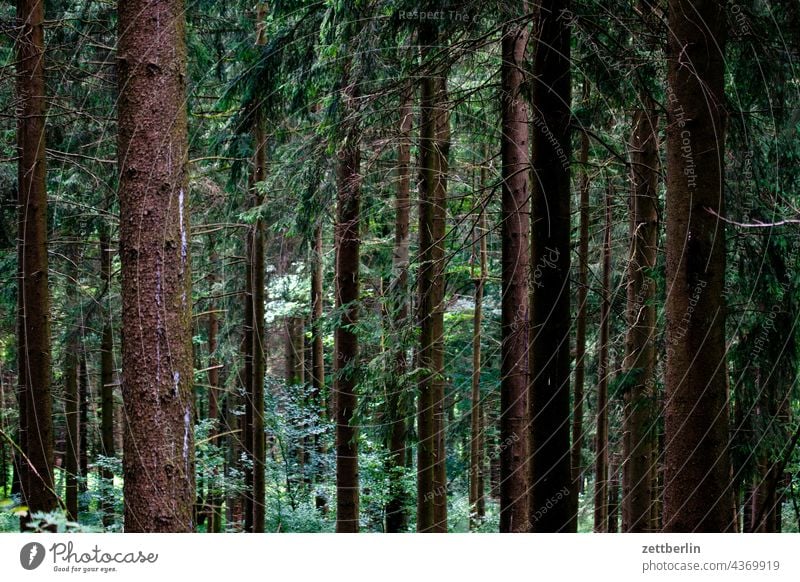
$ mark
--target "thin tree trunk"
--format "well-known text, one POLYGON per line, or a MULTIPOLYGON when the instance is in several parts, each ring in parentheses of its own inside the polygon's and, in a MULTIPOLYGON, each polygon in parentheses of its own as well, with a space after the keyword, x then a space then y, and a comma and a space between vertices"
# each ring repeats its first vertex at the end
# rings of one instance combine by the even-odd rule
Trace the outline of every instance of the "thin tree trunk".
POLYGON ((571 530, 570 503, 557 502, 571 486, 569 427, 570 405, 570 280, 570 156, 571 85, 570 76, 570 30, 562 11, 569 8, 568 0, 545 0, 540 4, 538 16, 538 40, 533 70, 532 145, 534 173, 532 203, 532 282, 537 288, 532 297, 531 319, 532 325, 531 377, 529 404, 531 429, 530 500, 531 532, 561 532, 571 530))
POLYGON ((608 508, 607 533, 617 533, 619 530, 619 510, 620 506, 619 499, 620 488, 619 469, 619 461, 616 454, 610 463, 609 474, 608 497, 608 508))
MULTIPOLYGON (((418 386, 418 392, 417 527, 418 532, 447 532, 447 493, 444 439, 443 315, 444 317, 444 244, 446 213, 446 180, 449 143, 449 114, 446 103, 446 79, 438 72, 432 72, 423 77, 421 92, 419 233, 420 251, 418 316, 420 328, 418 366, 422 371, 418 386)), ((419 33, 423 62, 438 41, 435 26, 424 22, 419 33)))
POLYGON ((651 532, 652 479, 651 474, 654 428, 655 325, 656 312, 654 303, 656 284, 653 273, 656 264, 658 237, 658 210, 657 187, 658 164, 657 137, 658 114, 648 99, 645 108, 636 111, 633 117, 633 128, 631 142, 631 156, 630 249, 627 278, 627 329, 624 371, 627 382, 623 393, 624 403, 623 434, 623 481, 622 528, 624 532, 651 532))
MULTIPOLYGON (((111 290, 111 256, 112 252, 108 227, 104 222, 100 230, 100 244, 101 278, 105 290, 102 309, 103 324, 100 349, 101 435, 102 454, 106 457, 115 457, 114 427, 114 344, 110 302, 111 290)), ((103 481, 102 511, 103 515, 103 525, 107 527, 113 524, 114 518, 113 485, 113 472, 106 467, 101 470, 101 477, 103 481)))
MULTIPOLYGON (((80 349, 77 326, 69 330, 69 336, 65 357, 64 372, 65 378, 64 409, 66 424, 65 455, 66 491, 66 507, 68 520, 77 521, 78 517, 78 502, 79 450, 80 440, 79 425, 79 407, 78 354, 80 349)), ((68 254, 68 264, 66 270, 68 277, 67 301, 70 309, 75 309, 77 302, 77 257, 70 247, 68 254)))
POLYGON ((120 175, 120 255, 122 263, 123 395, 126 418, 124 469, 125 529, 129 532, 193 532, 194 526, 192 515, 195 497, 192 377, 190 236, 187 185, 187 123, 185 107, 186 61, 184 7, 182 0, 166 0, 155 4, 142 0, 129 0, 119 5, 118 40, 118 144, 120 175))
MULTIPOLYGON (((580 159, 581 172, 580 189, 578 267, 577 312, 576 321, 575 372, 575 382, 573 402, 573 412, 571 458, 572 484, 570 491, 571 515, 570 531, 577 531, 579 496, 583 482, 583 450, 584 436, 583 432, 585 364, 587 314, 589 220, 589 177, 588 173, 589 139, 587 132, 581 132, 580 159)), ((584 103, 588 104, 590 95, 589 83, 584 79, 583 92, 584 103)))
MULTIPOLYGON (((354 328, 358 319, 360 245, 360 156, 359 129, 356 121, 343 115, 347 122, 344 129, 345 135, 338 153, 338 167, 337 186, 338 190, 337 223, 338 239, 335 288, 337 309, 343 310, 340 324, 336 329, 335 389, 336 397, 336 468, 337 502, 336 532, 359 532, 359 486, 357 429, 353 422, 354 412, 357 404, 355 390, 357 382, 358 354, 358 337, 354 328)), ((344 75, 342 93, 345 111, 354 112, 357 89, 347 70, 344 75)))
POLYGON ((717 0, 698 3, 687 0, 669 0, 669 17, 667 166, 666 351, 666 370, 664 532, 722 532, 728 529, 731 518, 729 508, 728 408, 726 398, 725 300, 723 295, 725 267, 725 228, 714 215, 724 215, 724 135, 726 119, 724 89, 725 4, 717 0))
MULTIPOLYGON (((219 410, 220 364, 217 358, 219 323, 217 313, 216 304, 212 302, 207 322, 208 330, 208 351, 209 355, 208 366, 208 418, 213 424, 208 443, 213 446, 218 445, 219 423, 220 419, 219 410)), ((212 481, 209 487, 207 504, 209 508, 209 522, 207 530, 210 533, 219 533, 221 529, 221 498, 216 488, 216 483, 218 476, 216 468, 212 476, 212 481)), ((208 279, 209 285, 212 290, 218 280, 217 271, 218 255, 214 250, 210 256, 211 270, 208 279)))
MULTIPOLYGON (((475 232, 476 242, 478 249, 479 272, 477 277, 473 277, 475 284, 475 309, 473 319, 471 398, 472 403, 471 414, 470 462, 470 526, 474 531, 485 519, 485 420, 480 388, 481 372, 481 353, 484 287, 487 277, 487 234, 485 212, 482 206, 478 219, 478 227, 475 232)), ((485 165, 481 165, 481 192, 486 183, 486 172, 485 165)))
POLYGON ((17 17, 20 27, 16 44, 17 72, 16 94, 19 104, 17 124, 18 179, 18 310, 17 315, 20 445, 22 456, 18 464, 23 502, 30 512, 20 519, 20 528, 24 530, 32 512, 48 512, 57 508, 53 477, 53 442, 51 384, 51 366, 47 239, 47 207, 45 137, 44 29, 44 3, 36 0, 17 0, 17 17))
MULTIPOLYGON (((88 474, 89 440, 88 420, 89 402, 88 370, 86 353, 79 340, 78 381, 78 403, 79 423, 78 427, 79 443, 78 449, 79 453, 79 469, 78 473, 81 477, 78 483, 79 495, 88 492, 88 474)), ((88 510, 88 500, 83 496, 80 505, 81 511, 88 510)), ((83 335, 82 326, 78 332, 83 335)))
POLYGON ((327 406, 321 401, 325 378, 323 334, 322 326, 324 291, 322 222, 315 229, 312 257, 311 307, 312 355, 311 377, 312 389, 312 402, 315 409, 319 413, 320 417, 324 417, 327 406))
MULTIPOLYGON (((501 144, 502 172, 502 279, 500 454, 501 461, 500 508, 500 532, 523 532, 529 530, 528 499, 528 444, 527 397, 529 373, 529 305, 528 286, 530 251, 529 244, 530 214, 528 124, 528 109, 522 95, 528 32, 527 23, 505 26, 502 42, 502 121, 501 144)), ((527 3, 523 1, 523 10, 527 10, 527 3)))
POLYGON ((396 382, 391 383, 387 401, 389 429, 389 457, 387 466, 390 482, 389 499, 386 506, 386 532, 391 533, 404 532, 407 528, 408 517, 406 509, 406 498, 402 477, 405 467, 407 429, 405 388, 407 363, 402 331, 407 324, 409 311, 408 302, 409 239, 410 221, 410 142, 412 123, 413 86, 405 87, 401 100, 400 119, 397 154, 397 190, 395 206, 395 234, 393 264, 393 278, 390 297, 393 339, 396 343, 394 362, 394 375, 396 382))
POLYGON ((610 285, 611 255, 611 230, 612 226, 611 205, 611 186, 609 182, 606 187, 605 204, 605 216, 602 269, 600 317, 600 331, 598 351, 598 385, 595 460, 594 519, 594 531, 599 532, 607 531, 608 515, 608 395, 609 363, 609 339, 611 290, 610 285))

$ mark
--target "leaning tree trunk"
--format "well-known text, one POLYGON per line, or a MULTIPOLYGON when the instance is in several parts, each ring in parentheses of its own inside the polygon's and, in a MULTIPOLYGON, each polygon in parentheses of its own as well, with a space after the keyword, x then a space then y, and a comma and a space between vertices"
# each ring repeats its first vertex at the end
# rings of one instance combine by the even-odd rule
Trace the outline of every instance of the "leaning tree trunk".
POLYGON ((140 0, 130 0, 119 5, 118 41, 118 149, 120 172, 120 254, 122 265, 122 385, 126 419, 124 466, 125 529, 129 532, 190 532, 194 529, 193 506, 195 499, 192 377, 190 240, 187 183, 187 123, 185 107, 186 61, 184 7, 182 0, 166 0, 156 3, 140 0))
POLYGON ((717 216, 724 215, 724 135, 726 119, 724 89, 725 4, 718 0, 669 0, 669 19, 667 169, 666 348, 666 382, 664 494, 663 530, 670 532, 725 532, 731 522, 728 443, 728 407, 726 397, 725 301, 723 296, 725 269, 725 228, 717 216))
POLYGON ((341 321, 335 331, 336 347, 334 390, 336 394, 336 469, 337 503, 336 532, 353 532, 359 531, 359 486, 357 430, 353 422, 354 413, 357 403, 355 391, 357 380, 358 356, 358 339, 355 327, 358 317, 360 246, 360 150, 358 125, 351 117, 355 112, 356 86, 345 72, 342 93, 345 110, 352 114, 343 116, 348 121, 344 129, 345 134, 338 154, 337 249, 335 283, 336 309, 342 310, 341 321))
POLYGON ((528 443, 527 400, 529 364, 529 308, 528 285, 530 252, 529 245, 530 213, 529 196, 528 108, 521 93, 524 81, 525 53, 528 41, 528 27, 525 23, 506 26, 503 31, 501 76, 502 90, 502 120, 501 143, 502 173, 502 282, 500 446, 501 477, 500 488, 500 532, 524 532, 529 529, 528 504, 528 443))
MULTIPOLYGON (((418 393, 417 532, 447 532, 447 493, 444 439, 444 344, 443 331, 444 309, 444 247, 446 212, 446 180, 449 143, 449 114, 446 103, 446 78, 429 72, 422 80, 420 135, 420 178, 419 226, 420 262, 418 278, 418 314, 420 330, 418 357, 418 366, 422 371, 418 386, 418 393)), ((425 60, 438 38, 435 29, 426 22, 420 32, 420 43, 425 60)))
POLYGON ((395 234, 393 264, 393 279, 390 290, 392 341, 396 342, 394 358, 394 381, 390 384, 387 399, 389 433, 387 470, 390 481, 389 496, 386 506, 386 533, 404 532, 407 526, 406 498, 402 476, 405 471, 407 426, 405 394, 407 363, 402 331, 407 324, 409 311, 408 304, 409 232, 410 220, 410 141, 412 121, 413 87, 407 86, 402 96, 397 154, 397 190, 395 206, 395 234))
POLYGON ((651 102, 647 101, 645 107, 634 112, 631 144, 631 156, 630 249, 627 278, 627 321, 626 354, 624 368, 627 381, 624 392, 623 445, 623 467, 622 530, 626 532, 646 532, 651 530, 652 468, 654 424, 655 320, 656 315, 654 301, 656 285, 654 277, 658 239, 658 214, 657 181, 658 168, 657 133, 658 115, 651 102))
POLYGON ((47 207, 45 141, 44 33, 43 29, 44 3, 36 0, 18 0, 17 16, 20 27, 17 42, 17 97, 19 104, 17 124, 18 180, 18 313, 18 357, 20 461, 18 465, 23 501, 30 511, 21 521, 21 529, 25 529, 30 513, 41 511, 48 512, 57 508, 53 479, 53 441, 51 387, 51 367, 47 240, 47 207))
POLYGON ((569 427, 570 407, 569 381, 570 369, 570 233, 571 225, 570 202, 570 122, 571 118, 570 39, 569 25, 562 12, 570 7, 568 0, 544 0, 540 5, 537 30, 538 36, 533 75, 532 140, 533 164, 531 281, 536 288, 531 301, 531 376, 529 402, 529 416, 531 425, 530 500, 530 529, 534 532, 561 532, 571 530, 570 503, 557 503, 571 487, 569 427))

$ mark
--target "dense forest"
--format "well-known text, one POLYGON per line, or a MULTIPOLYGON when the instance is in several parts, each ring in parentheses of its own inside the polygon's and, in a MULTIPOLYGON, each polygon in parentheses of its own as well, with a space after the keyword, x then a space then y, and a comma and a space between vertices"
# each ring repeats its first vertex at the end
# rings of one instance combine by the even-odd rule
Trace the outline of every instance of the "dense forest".
POLYGON ((195 0, 19 0, 0 9, 0 531, 257 532, 797 532, 800 527, 800 412, 798 331, 800 268, 800 5, 794 0, 504 0, 500 2, 376 0, 195 0))

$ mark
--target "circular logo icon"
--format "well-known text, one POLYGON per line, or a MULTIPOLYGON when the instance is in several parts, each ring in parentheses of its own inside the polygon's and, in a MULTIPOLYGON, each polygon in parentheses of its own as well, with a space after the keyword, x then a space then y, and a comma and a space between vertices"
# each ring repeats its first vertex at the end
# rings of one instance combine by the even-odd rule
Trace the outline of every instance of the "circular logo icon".
POLYGON ((34 570, 42 564, 46 554, 44 546, 37 542, 30 542, 23 546, 20 552, 20 562, 23 568, 27 570, 34 570))

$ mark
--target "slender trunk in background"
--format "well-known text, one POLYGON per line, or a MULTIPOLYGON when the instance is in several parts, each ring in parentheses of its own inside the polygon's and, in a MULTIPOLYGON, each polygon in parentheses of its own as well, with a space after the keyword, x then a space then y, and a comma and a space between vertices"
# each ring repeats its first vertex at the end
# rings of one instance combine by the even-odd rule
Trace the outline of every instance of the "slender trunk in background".
MULTIPOLYGON (((529 373, 529 291, 528 287, 530 250, 529 243, 530 215, 528 123, 528 108, 522 96, 525 65, 525 54, 528 41, 528 25, 524 24, 504 26, 502 44, 501 91, 502 128, 501 133, 502 182, 502 282, 500 446, 501 473, 500 494, 500 532, 526 532, 529 528, 528 503, 528 446, 527 397, 529 373)), ((528 6, 523 1, 523 11, 528 6)))
POLYGON ((651 532, 652 477, 651 470, 654 431, 655 363, 655 297, 656 283, 653 277, 656 262, 658 238, 658 209, 657 188, 658 166, 657 133, 658 115, 649 99, 645 98, 645 107, 634 112, 631 151, 630 251, 627 271, 627 306, 626 311, 627 329, 624 374, 627 379, 623 394, 624 404, 623 433, 623 477, 622 528, 624 532, 651 532))
MULTIPOLYGON (((79 415, 78 356, 80 348, 78 332, 78 325, 68 329, 68 337, 64 368, 65 383, 64 394, 64 409, 66 425, 65 452, 65 487, 67 518, 77 522, 78 514, 78 495, 79 455, 80 438, 79 429, 79 415)), ((67 302, 69 309, 74 310, 77 305, 77 265, 78 257, 74 250, 74 245, 70 244, 67 254, 67 265, 65 270, 67 275, 67 302)))
MULTIPOLYGON (((110 296, 111 296, 111 262, 112 252, 108 225, 104 221, 101 225, 99 241, 101 278, 104 289, 103 303, 101 308, 102 328, 100 351, 101 439, 102 454, 106 457, 115 457, 114 429, 114 345, 110 296)), ((106 466, 101 472, 102 486, 103 491, 102 502, 103 525, 107 527, 113 524, 114 515, 113 490, 113 472, 106 466)), ((108 202, 105 209, 108 210, 108 202)))
MULTIPOLYGON (((312 393, 311 397, 314 410, 323 418, 326 412, 326 407, 322 399, 322 392, 325 380, 324 349, 323 341, 324 335, 322 327, 324 290, 322 222, 315 229, 312 257, 311 306, 312 357, 311 374, 312 393)), ((317 438, 315 447, 319 448, 319 439, 317 438)))
MULTIPOLYGON (((88 421, 89 405, 88 365, 86 353, 81 342, 79 340, 78 389, 78 401, 79 423, 78 427, 79 443, 79 475, 83 478, 78 482, 79 494, 85 494, 88 490, 88 470, 89 448, 88 429, 89 425, 88 421)), ((88 500, 85 496, 81 498, 80 511, 88 510, 88 500)), ((83 330, 81 326, 78 333, 83 337, 83 330)))
POLYGON ((724 88, 724 49, 726 37, 725 3, 718 0, 669 0, 667 164, 666 350, 666 383, 664 491, 664 532, 724 532, 730 527, 730 463, 728 449, 728 407, 726 397, 725 299, 723 295, 725 268, 725 226, 714 214, 724 216, 724 138, 726 118, 724 88))
MULTIPOLYGON (((264 408, 265 351, 265 224, 260 212, 251 234, 252 239, 250 260, 252 283, 252 346, 253 350, 252 375, 250 389, 250 401, 252 405, 252 437, 253 471, 252 532, 263 533, 265 526, 265 457, 264 408)), ((256 107, 254 114, 254 139, 255 145, 252 202, 255 207, 263 206, 264 197, 259 189, 266 177, 266 136, 262 109, 256 107)), ((263 3, 259 3, 257 22, 257 46, 265 45, 264 22, 266 8, 263 3)))
POLYGON ((394 377, 396 381, 390 384, 387 399, 389 434, 387 469, 390 481, 389 499, 386 505, 386 531, 390 533, 405 532, 407 527, 406 497, 402 478, 405 468, 407 425, 405 388, 407 363, 402 331, 407 324, 409 311, 408 302, 409 237, 410 217, 410 141, 413 118, 412 110, 413 98, 413 86, 405 87, 401 98, 400 121, 397 151, 397 191, 395 205, 395 232, 392 281, 390 295, 393 340, 396 344, 394 359, 394 377))
POLYGON ((53 511, 57 505, 53 479, 53 437, 51 392, 50 301, 48 282, 46 167, 45 154, 45 126, 44 33, 43 29, 44 3, 37 0, 17 0, 17 17, 20 27, 16 44, 18 117, 17 122, 18 188, 18 286, 17 337, 20 440, 21 457, 19 465, 23 504, 29 508, 29 513, 20 519, 20 527, 24 531, 31 512, 53 511))
MULTIPOLYGON (((485 498, 485 425, 484 410, 480 387, 481 373, 481 353, 484 287, 487 277, 487 234, 485 213, 482 200, 473 246, 478 246, 479 273, 477 277, 473 276, 475 286, 472 346, 471 411, 470 460, 470 488, 469 492, 470 514, 470 529, 477 529, 484 520, 486 507, 485 498)), ((486 165, 482 164, 480 172, 480 186, 482 194, 486 184, 486 165)))
POLYGON ((570 203, 570 122, 571 118, 570 33, 568 21, 562 13, 569 8, 569 0, 542 0, 537 19, 538 44, 535 53, 533 74, 532 141, 533 166, 531 279, 536 288, 532 296, 531 323, 532 327, 531 378, 529 404, 531 428, 530 499, 531 532, 559 532, 572 531, 570 503, 556 503, 571 486, 569 427, 570 405, 570 234, 571 226, 570 203))
MULTIPOLYGON (((208 419, 212 421, 213 425, 210 433, 209 442, 211 446, 219 445, 219 427, 220 417, 219 410, 220 364, 216 354, 218 347, 219 321, 216 302, 212 302, 209 309, 207 324, 208 351, 209 355, 208 366, 208 419)), ((216 488, 216 482, 219 477, 215 468, 209 487, 207 503, 209 510, 209 522, 207 530, 210 533, 219 533, 221 529, 221 498, 216 488)), ((219 259, 216 251, 212 251, 210 258, 211 271, 208 277, 209 287, 213 290, 218 280, 217 271, 217 266, 219 259)))
MULTIPOLYGON (((444 439, 444 379, 443 375, 444 353, 443 349, 444 283, 444 245, 446 214, 446 180, 449 143, 449 113, 446 102, 447 96, 446 79, 441 72, 430 72, 423 77, 421 92, 419 230, 420 249, 418 281, 418 317, 420 329, 418 366, 422 371, 418 386, 418 394, 417 532, 447 532, 447 493, 444 439)), ((423 63, 434 50, 438 36, 433 24, 425 22, 421 27, 419 37, 423 63)))
POLYGON ((191 532, 194 528, 192 515, 195 498, 192 378, 190 233, 187 181, 187 121, 185 107, 186 60, 184 6, 182 0, 166 0, 156 3, 140 0, 129 0, 119 4, 118 40, 118 135, 120 222, 120 256, 122 264, 122 344, 123 370, 122 385, 126 419, 124 466, 125 531, 130 532, 191 532))
POLYGON ((243 340, 243 347, 242 396, 244 400, 244 413, 239 419, 241 435, 242 451, 246 461, 240 464, 244 477, 244 490, 242 496, 243 528, 245 532, 253 533, 253 503, 254 499, 253 490, 253 430, 254 402, 252 396, 254 349, 255 349, 253 327, 253 271, 252 266, 253 244, 254 240, 252 228, 247 231, 245 239, 246 254, 244 303, 243 340))
POLYGON ((620 487, 619 470, 619 462, 616 453, 610 461, 609 470, 608 493, 607 505, 608 509, 607 527, 606 531, 609 533, 617 533, 619 530, 619 509, 620 505, 619 500, 620 487))
POLYGON ((345 125, 344 134, 338 154, 337 183, 338 196, 337 205, 337 248, 335 284, 336 310, 343 310, 340 324, 335 331, 336 342, 335 375, 334 390, 336 394, 336 469, 337 503, 336 532, 359 532, 359 485, 357 428, 352 421, 357 403, 355 391, 357 380, 358 358, 358 337, 354 328, 358 320, 360 246, 360 151, 358 122, 354 120, 357 92, 355 84, 346 70, 343 78, 342 93, 345 125))
POLYGON ((609 368, 609 339, 611 295, 610 282, 611 258, 611 231, 612 225, 611 194, 612 188, 609 182, 606 187, 604 237, 602 257, 602 270, 600 316, 600 329, 598 351, 598 384, 595 459, 594 508, 594 532, 607 532, 608 514, 608 381, 610 373, 609 368))
MULTIPOLYGON (((589 215, 589 189, 590 185, 588 170, 589 148, 589 138, 586 132, 582 131, 581 136, 579 160, 581 169, 580 190, 578 263, 578 277, 575 358, 575 382, 573 402, 571 461, 572 486, 569 492, 571 506, 570 511, 570 531, 577 531, 579 496, 583 482, 583 452, 584 434, 583 434, 585 363, 587 317, 588 271, 589 215)), ((585 104, 589 104, 590 90, 588 81, 584 80, 583 89, 583 99, 585 104)))

